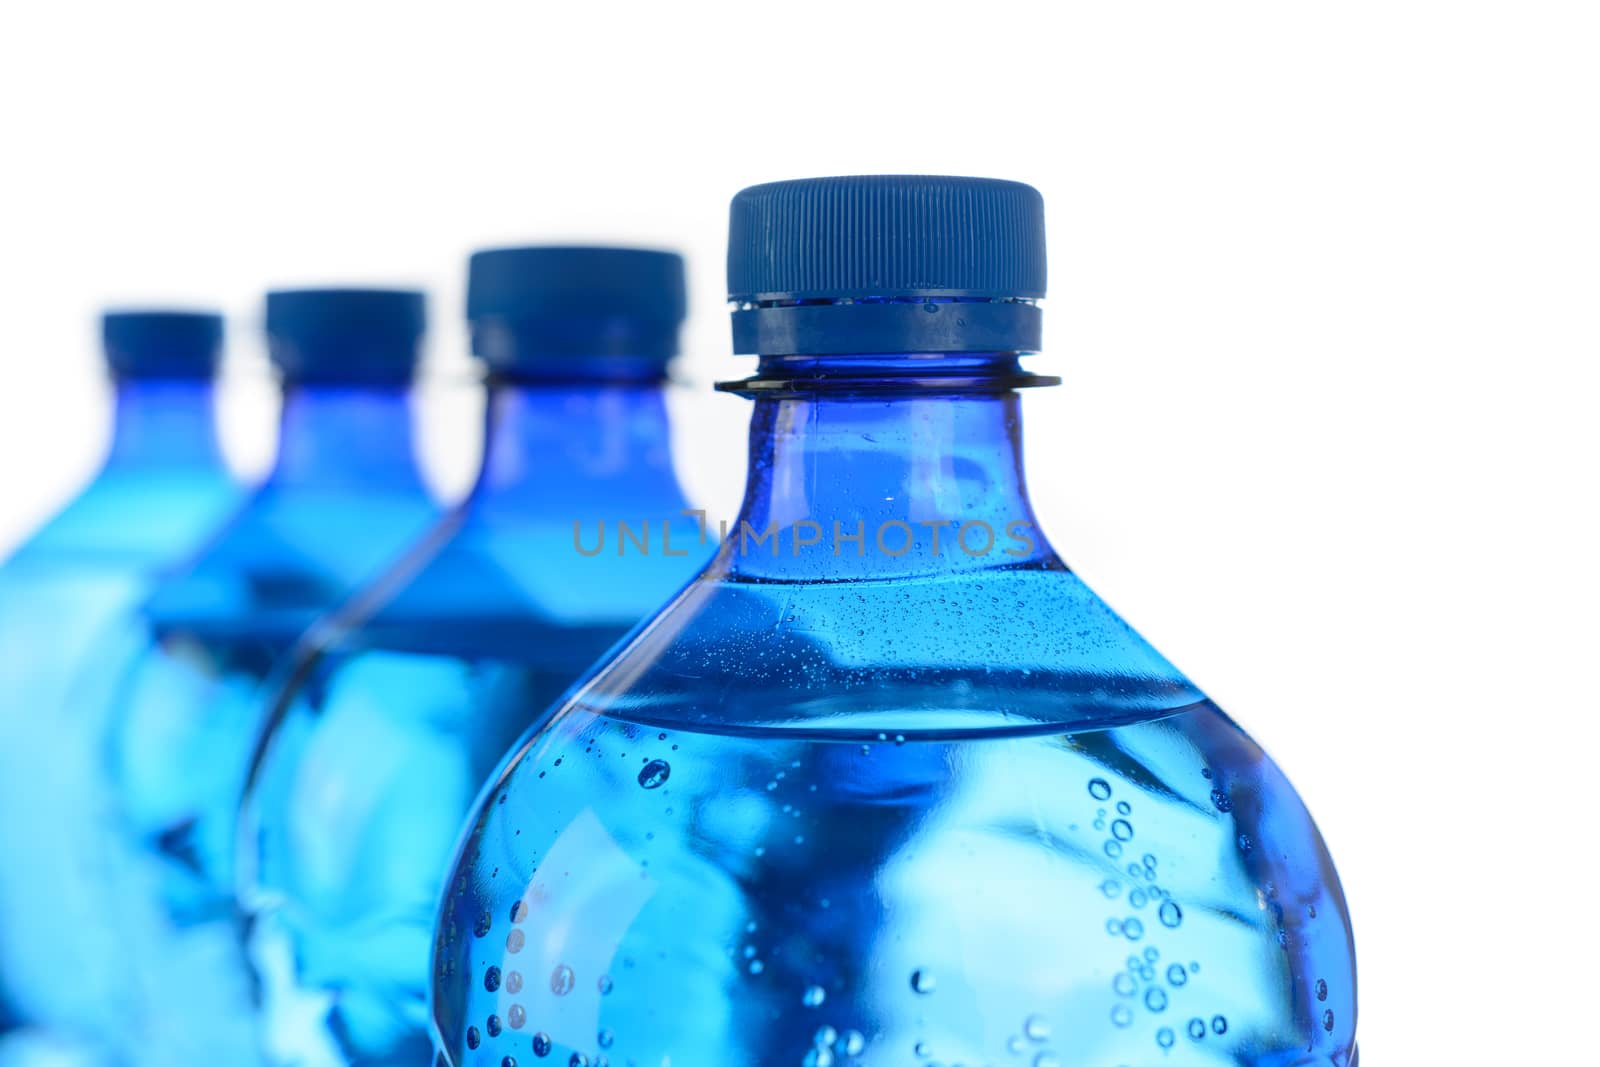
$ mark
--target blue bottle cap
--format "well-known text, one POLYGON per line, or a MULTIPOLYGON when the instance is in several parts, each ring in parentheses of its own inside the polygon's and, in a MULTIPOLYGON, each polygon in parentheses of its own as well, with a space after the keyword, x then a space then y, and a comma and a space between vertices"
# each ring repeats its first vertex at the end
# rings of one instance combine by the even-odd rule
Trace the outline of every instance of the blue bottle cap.
POLYGON ((149 379, 158 378, 204 380, 214 377, 219 362, 224 330, 222 315, 210 312, 155 310, 112 310, 101 315, 101 335, 106 360, 114 376, 120 378, 149 379))
POLYGON ((678 350, 678 332, 687 312, 684 260, 677 254, 663 251, 597 246, 530 246, 477 251, 469 260, 467 315, 472 325, 473 353, 487 363, 492 373, 512 377, 531 373, 550 374, 552 362, 580 357, 644 363, 660 373, 678 350))
POLYGON ((1013 181, 964 177, 888 175, 815 178, 762 184, 742 190, 732 200, 728 260, 729 299, 740 306, 733 313, 735 352, 774 355, 921 352, 1026 352, 1040 348, 1042 319, 1034 301, 1046 295, 1046 261, 1042 197, 1033 187, 1013 181))
POLYGON ((419 357, 419 343, 425 327, 425 296, 420 291, 366 288, 286 289, 266 294, 266 327, 271 358, 287 382, 314 382, 330 384, 404 384, 412 379, 419 357))

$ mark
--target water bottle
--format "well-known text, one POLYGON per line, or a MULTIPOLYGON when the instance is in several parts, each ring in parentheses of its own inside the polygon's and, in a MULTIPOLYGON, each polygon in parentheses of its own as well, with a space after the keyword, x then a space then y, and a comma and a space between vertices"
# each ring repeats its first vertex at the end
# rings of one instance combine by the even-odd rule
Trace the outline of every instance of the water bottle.
POLYGON ((682 260, 672 253, 593 247, 527 247, 480 252, 471 258, 467 301, 475 355, 488 374, 486 446, 475 487, 426 544, 311 635, 298 654, 257 756, 243 816, 241 890, 250 954, 261 992, 265 1049, 281 1065, 430 1063, 426 1002, 434 910, 458 831, 480 788, 533 709, 544 709, 623 634, 685 583, 709 555, 674 472, 664 390, 686 304, 682 260), (641 516, 631 531, 652 543, 627 542, 619 555, 614 524, 641 516))
POLYGON ((225 466, 214 427, 213 387, 223 335, 222 317, 202 312, 127 310, 103 314, 100 331, 113 384, 113 427, 109 453, 89 484, 0 567, 0 812, 0 1013, 14 1030, 0 1044, 0 1062, 104 1062, 103 1012, 123 996, 115 975, 82 953, 83 944, 115 935, 105 921, 105 793, 97 755, 104 725, 90 692, 109 634, 148 590, 158 571, 193 552, 237 504, 240 492, 225 466))
POLYGON ((139 1064, 248 1063, 255 1045, 248 981, 237 934, 233 873, 238 806, 275 666, 309 625, 394 560, 438 518, 413 454, 409 395, 423 324, 423 295, 400 290, 289 290, 268 294, 265 320, 271 354, 284 388, 278 454, 269 475, 228 524, 190 562, 166 578, 141 606, 135 636, 118 656, 106 758, 122 831, 134 858, 108 906, 119 912, 119 940, 96 948, 136 986, 141 1003, 127 1027, 139 1064))
POLYGON ((1025 184, 968 178, 856 177, 784 182, 747 189, 733 200, 728 268, 736 351, 760 355, 752 376, 724 387, 755 399, 747 497, 711 565, 516 746, 479 802, 448 877, 436 933, 432 1004, 441 1056, 451 1065, 775 1065, 1010 1064, 1063 1067, 1215 1064, 1348 1066, 1354 1062, 1355 984, 1351 934, 1342 892, 1317 828, 1284 777, 1254 742, 1086 587, 1052 550, 1027 501, 1020 451, 1019 389, 1056 383, 1025 368, 1019 355, 1039 350, 1046 266, 1041 197, 1025 184))

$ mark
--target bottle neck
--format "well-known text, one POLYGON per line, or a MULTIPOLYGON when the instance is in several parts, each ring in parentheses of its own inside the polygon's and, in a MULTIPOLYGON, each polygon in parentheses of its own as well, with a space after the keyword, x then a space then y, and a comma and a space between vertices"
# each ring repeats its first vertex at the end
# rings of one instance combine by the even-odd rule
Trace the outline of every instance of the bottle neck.
POLYGON ((211 469, 222 471, 224 464, 216 430, 214 385, 209 381, 119 379, 115 385, 112 441, 105 465, 107 473, 138 473, 143 475, 165 471, 188 474, 211 469))
POLYGON ((791 357, 762 360, 757 376, 739 386, 757 397, 751 427, 748 483, 739 518, 728 529, 720 558, 732 574, 755 579, 829 580, 936 574, 1051 562, 1055 559, 1037 524, 1024 482, 1018 387, 1049 382, 1021 373, 1014 354, 952 357, 791 357))
POLYGON ((355 384, 291 383, 285 387, 280 423, 278 452, 268 485, 334 489, 356 487, 402 491, 422 490, 423 482, 416 455, 409 387, 399 384, 355 384))
POLYGON ((471 503, 472 508, 502 510, 524 517, 545 517, 564 522, 645 518, 674 515, 688 506, 674 469, 664 383, 658 380, 610 380, 492 383, 488 397, 484 460, 471 503))

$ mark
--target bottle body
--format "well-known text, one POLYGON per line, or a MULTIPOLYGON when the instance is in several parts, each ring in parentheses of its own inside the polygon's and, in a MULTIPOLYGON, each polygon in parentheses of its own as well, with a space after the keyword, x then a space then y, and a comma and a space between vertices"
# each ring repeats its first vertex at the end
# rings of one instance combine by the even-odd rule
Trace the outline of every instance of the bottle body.
POLYGON ((407 391, 400 387, 322 387, 292 390, 287 398, 280 457, 272 475, 207 547, 183 568, 169 575, 139 608, 132 630, 104 667, 111 683, 103 755, 120 834, 132 860, 116 909, 121 930, 117 946, 100 946, 138 991, 136 1014, 119 1022, 143 1063, 192 1062, 203 1054, 249 1063, 255 1043, 247 972, 240 953, 234 898, 237 811, 275 670, 308 627, 421 537, 437 517, 410 456, 407 391), (347 440, 340 452, 328 447, 343 434, 347 440))
POLYGON ((1321 838, 1290 786, 1257 746, 1064 567, 1038 531, 1022 489, 1016 399, 1001 382, 1015 365, 994 360, 988 389, 868 382, 841 388, 837 366, 786 398, 757 401, 746 508, 708 571, 516 748, 480 802, 446 885, 435 945, 433 1008, 437 1037, 448 1062, 775 1063, 1009 1062, 1116 1067, 1139 1062, 1348 1065, 1353 1055, 1354 965, 1344 901, 1321 838))
POLYGON ((0 806, 12 815, 0 822, 0 850, 7 858, 0 880, 0 982, 13 1024, 47 1031, 46 1044, 57 1049, 81 1044, 102 1054, 115 1043, 104 1025, 105 1013, 126 1004, 126 989, 87 947, 117 936, 104 903, 105 887, 120 877, 107 817, 109 801, 101 760, 106 710, 100 667, 123 638, 129 615, 152 588, 160 572, 195 551, 237 505, 242 494, 223 463, 212 432, 212 389, 205 380, 122 381, 117 385, 112 455, 90 485, 0 567, 0 806))
POLYGON ((639 619, 672 596, 704 558, 696 547, 697 528, 673 476, 664 405, 659 384, 616 385, 603 382, 494 389, 484 471, 475 490, 422 551, 361 596, 307 646, 274 703, 273 716, 256 755, 244 807, 241 894, 249 953, 260 994, 265 1049, 272 1062, 300 1064, 422 1063, 431 1057, 426 1005, 433 921, 445 868, 473 801, 507 747, 639 619), (656 533, 650 548, 588 554, 597 528, 645 508, 656 533), (663 524, 674 526, 672 554, 661 544, 663 524))

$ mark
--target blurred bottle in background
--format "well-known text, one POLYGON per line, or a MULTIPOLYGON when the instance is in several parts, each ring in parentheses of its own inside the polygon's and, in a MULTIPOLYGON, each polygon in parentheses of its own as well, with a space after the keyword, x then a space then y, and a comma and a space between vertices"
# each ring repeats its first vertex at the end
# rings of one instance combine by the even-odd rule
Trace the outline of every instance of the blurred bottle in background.
POLYGON ((113 629, 149 591, 156 573, 190 555, 238 503, 241 493, 222 460, 214 418, 214 386, 223 337, 222 316, 195 311, 110 311, 102 317, 102 339, 114 386, 112 439, 108 456, 90 484, 0 567, 0 832, 0 1011, 13 1029, 0 1044, 0 1064, 111 1062, 105 1016, 126 1000, 121 975, 84 951, 116 943, 106 895, 114 891, 100 756, 106 702, 95 698, 95 678, 113 629))
POLYGON ((1022 472, 1019 389, 1056 382, 1028 372, 1019 357, 1039 350, 1046 279, 1042 198, 1021 183, 966 178, 879 176, 774 183, 745 190, 732 203, 728 266, 736 351, 760 356, 754 375, 729 387, 754 399, 747 492, 739 521, 702 577, 641 628, 520 743, 478 803, 446 887, 437 932, 432 1008, 444 1063, 461 1067, 531 1064, 744 1065, 967 1064, 1353 1067, 1356 991, 1350 923, 1334 865, 1306 808, 1263 750, 1069 571, 1038 529, 1022 472))
POLYGON ((428 1064, 427 981, 435 907, 458 829, 486 776, 526 724, 529 710, 548 706, 639 619, 668 600, 708 556, 674 470, 664 392, 686 306, 683 260, 666 252, 594 247, 525 247, 480 252, 471 259, 468 294, 474 353, 488 374, 485 456, 474 490, 425 545, 311 636, 299 654, 258 752, 244 813, 241 883, 250 950, 263 998, 265 1048, 276 1064, 428 1064), (619 519, 650 543, 617 541, 619 519))
POLYGON ((229 524, 190 562, 163 582, 142 606, 130 642, 116 656, 108 742, 109 775, 127 841, 137 861, 106 902, 123 924, 116 942, 95 946, 102 966, 114 966, 137 985, 139 1002, 124 1034, 141 1064, 249 1063, 255 1048, 247 975, 239 946, 233 870, 238 804, 268 695, 265 680, 309 625, 399 558, 438 518, 413 454, 410 393, 424 322, 423 294, 396 289, 285 290, 267 295, 266 318, 270 355, 284 383, 278 454, 268 477, 229 524))

